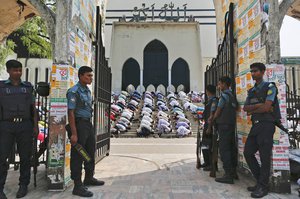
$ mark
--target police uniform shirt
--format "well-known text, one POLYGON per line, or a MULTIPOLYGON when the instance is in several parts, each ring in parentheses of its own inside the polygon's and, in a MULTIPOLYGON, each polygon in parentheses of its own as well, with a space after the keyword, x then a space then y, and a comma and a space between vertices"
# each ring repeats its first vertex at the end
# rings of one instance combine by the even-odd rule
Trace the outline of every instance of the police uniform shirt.
MULTIPOLYGON (((28 86, 26 87, 30 86, 32 87, 32 86, 30 82, 21 81, 19 86, 23 87, 28 86)), ((12 83, 10 79, 7 79, 4 83, 4 84, 9 85, 10 84, 11 86, 12 83)), ((34 92, 32 92, 32 104, 35 104, 35 99, 36 101, 35 97, 34 92)))
POLYGON ((219 100, 217 108, 218 107, 222 109, 225 107, 226 102, 229 102, 229 96, 227 96, 231 94, 232 96, 232 91, 229 89, 225 90, 221 93, 221 96, 219 100))
MULTIPOLYGON (((270 101, 274 102, 276 95, 276 87, 271 83, 270 82, 269 87, 267 93, 266 101, 270 101)), ((269 82, 262 81, 258 86, 256 83, 252 89, 253 93, 255 91, 258 91, 267 83, 269 82)), ((249 105, 250 103, 250 98, 248 95, 245 102, 245 105, 249 105)))
POLYGON ((211 109, 210 111, 211 113, 216 111, 217 107, 217 100, 215 96, 212 96, 208 98, 209 101, 212 100, 211 109))
POLYGON ((76 85, 69 89, 67 93, 68 107, 69 110, 75 110, 75 117, 90 118, 92 117, 92 101, 91 92, 87 86, 80 85, 79 81, 76 85))

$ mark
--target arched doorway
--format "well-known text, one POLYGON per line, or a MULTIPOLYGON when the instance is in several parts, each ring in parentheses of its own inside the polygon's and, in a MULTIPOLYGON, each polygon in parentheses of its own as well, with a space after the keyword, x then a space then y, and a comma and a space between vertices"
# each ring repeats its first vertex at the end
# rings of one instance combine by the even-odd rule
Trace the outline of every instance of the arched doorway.
POLYGON ((129 58, 124 64, 123 66, 122 73, 122 90, 126 90, 127 86, 131 84, 136 88, 140 85, 140 70, 139 63, 134 59, 133 58, 129 58))
POLYGON ((161 84, 165 86, 166 88, 168 85, 168 50, 164 44, 158 40, 153 40, 145 47, 144 52, 144 66, 143 79, 143 83, 146 88, 151 84, 156 88, 157 86, 161 84))
POLYGON ((180 58, 179 58, 173 63, 171 73, 171 83, 176 89, 181 83, 184 87, 185 89, 185 92, 189 92, 190 88, 190 72, 189 67, 187 63, 184 59, 180 58))

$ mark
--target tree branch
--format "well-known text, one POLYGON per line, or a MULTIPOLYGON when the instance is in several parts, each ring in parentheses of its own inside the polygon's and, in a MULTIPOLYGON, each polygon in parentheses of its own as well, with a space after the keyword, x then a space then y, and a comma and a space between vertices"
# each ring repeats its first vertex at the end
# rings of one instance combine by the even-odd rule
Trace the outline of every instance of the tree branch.
POLYGON ((54 52, 55 46, 55 40, 56 36, 55 34, 56 20, 56 16, 54 12, 49 8, 40 0, 28 0, 28 1, 32 6, 36 8, 40 15, 45 21, 46 22, 47 30, 50 40, 52 44, 52 52, 54 52))
MULTIPOLYGON (((281 24, 282 24, 282 22, 284 18, 288 11, 288 10, 296 0, 284 0, 280 3, 279 8, 279 20, 280 24, 281 24)), ((282 26, 280 25, 280 27, 282 26)))

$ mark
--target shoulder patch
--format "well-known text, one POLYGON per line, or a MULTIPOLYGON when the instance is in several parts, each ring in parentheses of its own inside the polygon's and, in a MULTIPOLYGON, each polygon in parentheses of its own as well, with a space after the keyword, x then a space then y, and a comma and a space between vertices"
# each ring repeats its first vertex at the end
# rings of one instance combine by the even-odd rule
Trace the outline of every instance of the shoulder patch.
POLYGON ((273 92, 270 88, 267 93, 267 95, 272 95, 273 93, 273 92))

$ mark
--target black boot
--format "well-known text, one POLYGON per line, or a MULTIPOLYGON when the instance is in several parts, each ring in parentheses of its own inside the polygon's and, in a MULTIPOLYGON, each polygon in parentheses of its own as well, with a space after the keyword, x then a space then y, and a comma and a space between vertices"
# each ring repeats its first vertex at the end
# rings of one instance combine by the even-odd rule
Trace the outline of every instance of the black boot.
POLYGON ((211 171, 211 167, 212 166, 208 165, 204 167, 203 170, 204 171, 211 171))
POLYGON ((260 186, 257 186, 255 190, 251 193, 251 197, 254 198, 261 198, 267 195, 268 195, 268 189, 264 188, 260 186))
POLYGON ((0 199, 7 199, 7 198, 4 192, 2 191, 4 190, 0 190, 0 199))
POLYGON ((16 198, 21 198, 27 195, 28 191, 27 185, 20 185, 18 191, 16 195, 16 198))
POLYGON ((256 190, 257 185, 253 186, 246 187, 248 188, 246 189, 250 192, 252 192, 256 190))
POLYGON ((225 173, 223 177, 217 178, 214 180, 217 182, 228 184, 234 184, 233 178, 230 174, 226 173, 225 173))
POLYGON ((75 185, 73 190, 72 193, 73 195, 77 195, 81 197, 92 197, 93 195, 93 193, 87 189, 87 188, 82 185, 75 185))
POLYGON ((84 181, 84 185, 87 186, 101 186, 105 184, 105 182, 97 179, 93 177, 89 178, 85 178, 84 181))
POLYGON ((239 175, 238 177, 237 170, 236 169, 232 169, 232 175, 231 173, 232 177, 236 180, 239 180, 239 175))

